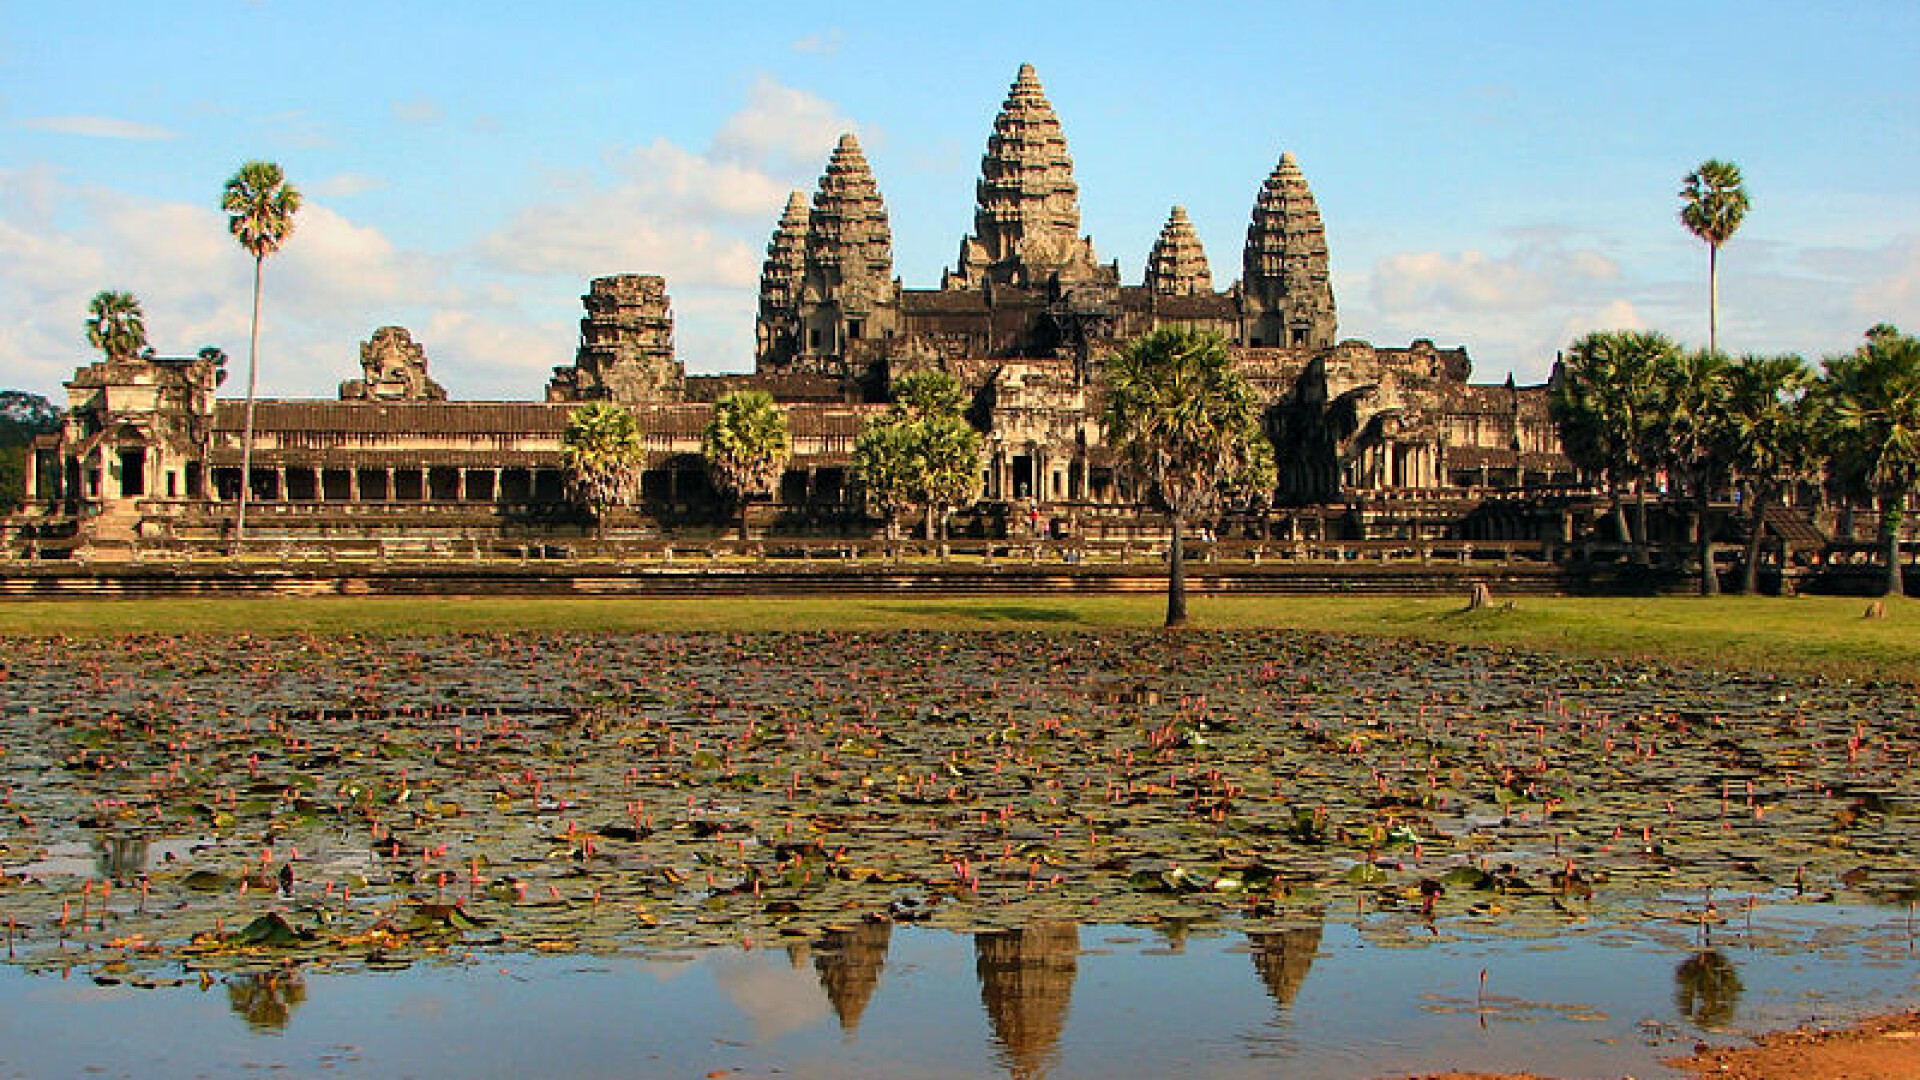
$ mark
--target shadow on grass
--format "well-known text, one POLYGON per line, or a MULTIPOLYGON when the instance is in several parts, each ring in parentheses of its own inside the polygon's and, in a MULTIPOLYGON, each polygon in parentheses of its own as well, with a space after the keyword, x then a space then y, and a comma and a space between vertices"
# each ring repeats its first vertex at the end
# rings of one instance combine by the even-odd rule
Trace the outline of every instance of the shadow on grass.
POLYGON ((891 604, 873 610, 898 615, 954 618, 963 621, 1019 624, 1041 624, 1060 625, 1083 622, 1081 613, 1063 605, 1058 607, 1016 603, 977 603, 919 603, 891 604))

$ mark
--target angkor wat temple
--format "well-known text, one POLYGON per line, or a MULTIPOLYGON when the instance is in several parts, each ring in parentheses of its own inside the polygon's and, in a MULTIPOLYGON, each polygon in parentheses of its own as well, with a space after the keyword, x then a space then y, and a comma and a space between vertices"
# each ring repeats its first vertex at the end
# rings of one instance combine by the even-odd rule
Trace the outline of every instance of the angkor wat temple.
MULTIPOLYGON (((361 348, 362 377, 343 383, 337 400, 260 400, 256 411, 250 518, 266 536, 378 528, 382 521, 564 522, 560 435, 577 402, 607 399, 636 407, 652 454, 634 530, 687 527, 715 503, 699 454, 699 435, 717 395, 743 386, 767 389, 788 408, 795 453, 764 527, 804 531, 872 529, 848 476, 852 445, 862 423, 884 409, 892 379, 917 368, 951 371, 973 394, 971 417, 986 435, 984 521, 1005 521, 1009 511, 1135 512, 1135 501, 1103 445, 1098 420, 1101 356, 1119 343, 1160 326, 1218 330, 1265 401, 1280 465, 1280 507, 1426 497, 1468 507, 1477 493, 1563 482, 1573 477, 1546 411, 1546 387, 1471 384, 1467 351, 1421 340, 1393 349, 1338 338, 1326 233, 1308 181, 1290 152, 1255 191, 1238 282, 1216 290, 1207 254, 1183 208, 1173 207, 1134 285, 1081 234, 1077 187, 1063 130, 1032 67, 1022 66, 992 126, 977 187, 973 229, 936 288, 907 288, 894 276, 889 215, 874 172, 853 135, 841 137, 811 199, 794 191, 771 236, 761 280, 753 373, 688 376, 675 353, 667 282, 653 275, 619 275, 591 281, 574 362, 555 369, 542 401, 454 401, 427 373, 427 355, 404 328, 380 328, 361 348)), ((98 538, 214 536, 229 525, 239 488, 244 402, 216 397, 219 374, 211 360, 152 358, 82 366, 69 384, 66 430, 36 447, 29 498, 98 538)))

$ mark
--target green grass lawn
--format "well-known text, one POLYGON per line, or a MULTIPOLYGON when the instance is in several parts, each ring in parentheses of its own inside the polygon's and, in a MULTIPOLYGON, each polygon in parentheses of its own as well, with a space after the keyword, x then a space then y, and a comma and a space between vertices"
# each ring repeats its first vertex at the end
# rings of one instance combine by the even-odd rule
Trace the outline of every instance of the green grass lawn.
MULTIPOLYGON (((872 631, 915 629, 1081 632, 1158 626, 1165 600, 1157 595, 1078 597, 906 597, 849 595, 790 597, 363 597, 25 601, 0 602, 0 636, 171 634, 433 634, 478 631, 596 632, 833 630, 872 631)), ((1517 598, 1512 605, 1468 613, 1461 599, 1445 598, 1201 596, 1191 599, 1195 627, 1204 630, 1279 628, 1430 639, 1592 654, 1660 657, 1733 669, 1783 670, 1920 683, 1920 600, 1887 601, 1885 619, 1862 618, 1868 601, 1855 598, 1517 598)))

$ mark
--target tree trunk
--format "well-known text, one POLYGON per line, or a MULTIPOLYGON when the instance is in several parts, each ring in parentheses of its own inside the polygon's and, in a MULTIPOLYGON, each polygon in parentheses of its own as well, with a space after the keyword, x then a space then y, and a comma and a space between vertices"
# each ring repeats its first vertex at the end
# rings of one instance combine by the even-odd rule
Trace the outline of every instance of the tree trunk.
POLYGON ((1898 598, 1905 595, 1903 569, 1901 563, 1900 536, 1904 498, 1903 492, 1900 496, 1886 495, 1881 498, 1881 525, 1886 561, 1886 571, 1884 595, 1898 598))
POLYGON ((924 536, 925 542, 930 548, 937 542, 936 507, 931 501, 926 504, 924 512, 924 536))
POLYGON ((1633 550, 1633 560, 1637 566, 1651 566, 1651 541, 1648 531, 1647 501, 1644 481, 1636 481, 1634 488, 1635 502, 1633 550))
POLYGON ((1718 574, 1713 552, 1711 513, 1711 505, 1706 488, 1703 483, 1695 498, 1695 524, 1697 555, 1701 564, 1700 595, 1709 597, 1719 595, 1720 591, 1718 574))
POLYGON ((939 543, 939 560, 944 563, 950 561, 950 546, 949 542, 951 509, 943 507, 938 517, 939 543))
POLYGON ((1717 279, 1717 244, 1710 244, 1709 283, 1710 300, 1709 337, 1709 352, 1717 355, 1717 310, 1718 302, 1717 279))
POLYGON ((1751 519, 1743 557, 1740 593, 1753 596, 1758 590, 1758 576, 1760 555, 1765 529, 1765 511, 1772 498, 1770 485, 1756 485, 1752 490, 1752 498, 1750 507, 1751 519))
POLYGON ((1165 623, 1166 629, 1184 627, 1188 621, 1186 597, 1183 540, 1183 515, 1177 512, 1170 514, 1172 527, 1169 554, 1169 575, 1167 611, 1165 623))
POLYGON ((254 440, 255 410, 258 365, 257 361, 262 283, 263 256, 256 256, 250 341, 248 382, 244 419, 241 471, 234 535, 236 551, 244 546, 247 510, 251 484, 251 458, 254 440))
POLYGON ((748 515, 750 504, 750 498, 743 494, 740 499, 740 508, 738 526, 738 538, 743 547, 750 541, 748 515))

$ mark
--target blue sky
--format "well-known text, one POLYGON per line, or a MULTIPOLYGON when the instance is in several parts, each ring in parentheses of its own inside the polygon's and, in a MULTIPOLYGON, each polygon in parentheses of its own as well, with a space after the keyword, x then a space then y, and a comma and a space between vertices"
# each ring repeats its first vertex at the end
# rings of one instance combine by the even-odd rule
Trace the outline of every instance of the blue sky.
POLYGON ((1221 287, 1235 280, 1253 195, 1283 149, 1297 154, 1327 221, 1342 335, 1391 346, 1419 337, 1469 348, 1480 381, 1543 379, 1557 349, 1586 329, 1648 326, 1697 344, 1705 340, 1705 249, 1677 224, 1679 180, 1704 157, 1742 165, 1755 206, 1722 258, 1722 345, 1734 351, 1842 352, 1879 320, 1920 328, 1920 4, 1887 3, 1023 4, 425 4, 214 0, 62 5, 0 0, 0 384, 51 394, 88 355, 82 329, 86 300, 102 287, 134 291, 162 353, 217 344, 244 358, 251 268, 216 209, 221 184, 248 157, 278 160, 309 199, 285 251, 268 262, 261 384, 269 395, 321 395, 357 372, 357 345, 381 324, 408 325, 455 398, 533 398, 574 349, 580 294, 593 276, 644 271, 668 276, 680 355, 692 372, 749 368, 758 265, 787 190, 812 190, 838 132, 859 132, 892 216, 897 272, 909 287, 934 287, 971 226, 973 186, 992 119, 1020 62, 1034 62, 1065 127, 1096 252, 1134 282, 1171 204, 1188 206, 1221 287))

